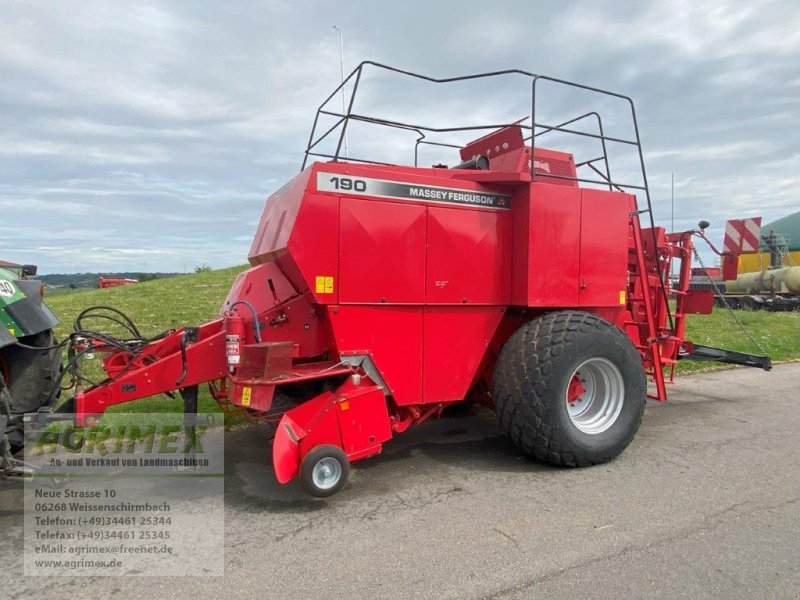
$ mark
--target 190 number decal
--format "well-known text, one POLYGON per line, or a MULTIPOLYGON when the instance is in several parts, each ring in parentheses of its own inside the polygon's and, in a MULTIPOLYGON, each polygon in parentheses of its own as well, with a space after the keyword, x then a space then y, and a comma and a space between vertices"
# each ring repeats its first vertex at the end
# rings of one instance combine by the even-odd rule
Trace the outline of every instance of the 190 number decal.
POLYGON ((336 190, 363 192, 366 192, 367 185, 365 181, 357 179, 353 179, 346 177, 332 177, 330 180, 336 190))

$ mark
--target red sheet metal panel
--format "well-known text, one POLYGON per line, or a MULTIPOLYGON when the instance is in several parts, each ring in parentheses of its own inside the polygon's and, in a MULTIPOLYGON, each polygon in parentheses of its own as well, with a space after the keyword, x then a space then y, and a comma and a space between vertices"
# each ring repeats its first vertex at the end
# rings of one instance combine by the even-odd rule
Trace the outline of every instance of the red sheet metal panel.
POLYGON ((284 252, 308 182, 311 169, 307 169, 269 197, 265 205, 248 257, 252 265, 260 264, 272 260, 277 256, 284 252))
POLYGON ((426 293, 428 304, 509 304, 511 291, 511 211, 472 210, 429 207, 427 227, 427 270, 426 293))
POLYGON ((714 292, 711 290, 688 290, 683 304, 684 314, 701 314, 706 315, 712 313, 714 304, 714 292))
POLYGON ((380 445, 392 437, 391 429, 386 400, 382 390, 378 387, 374 386, 361 391, 356 389, 336 404, 339 427, 341 434, 343 449, 348 456, 361 454, 373 447, 375 452, 380 452, 380 445))
MULTIPOLYGON (((223 316, 234 302, 244 300, 253 305, 257 313, 262 313, 275 305, 275 298, 268 286, 268 281, 272 280, 278 302, 282 303, 295 296, 299 293, 274 262, 270 262, 249 269, 238 274, 228 294, 219 311, 219 316, 223 316)), ((239 306, 236 312, 249 318, 249 314, 244 306, 239 306)))
MULTIPOLYGON (((309 289, 318 303, 338 303, 339 251, 339 198, 309 193, 304 197, 288 242, 291 260, 296 269, 296 273, 303 278, 304 286, 300 290, 309 289)), ((287 274, 291 279, 295 269, 286 268, 287 274)))
POLYGON ((505 312, 505 307, 490 306, 442 307, 427 306, 425 310, 424 321, 423 392, 423 401, 427 403, 461 400, 465 397, 476 375, 487 348, 505 312))
POLYGON ((581 189, 582 201, 580 248, 580 264, 579 307, 622 306, 626 303, 625 291, 627 287, 628 239, 630 196, 616 192, 581 189))
POLYGON ((529 166, 528 171, 532 171, 536 180, 542 180, 554 185, 559 185, 573 187, 578 187, 578 183, 576 180, 576 169, 572 154, 540 148, 536 148, 534 152, 534 158, 529 166))
POLYGON ((528 225, 530 217, 530 193, 529 186, 513 190, 512 201, 512 292, 511 304, 519 306, 526 306, 528 295, 528 279, 530 250, 528 225))
POLYGON ((522 130, 519 126, 510 126, 489 133, 469 143, 460 150, 461 161, 466 161, 477 155, 483 155, 491 158, 494 156, 505 154, 518 149, 524 146, 524 142, 522 130))
POLYGON ((339 300, 343 303, 423 303, 425 299, 426 206, 347 198, 341 198, 339 300))
POLYGON ((388 387, 399 405, 415 404, 421 402, 422 388, 423 307, 379 306, 340 306, 328 306, 328 315, 333 329, 338 352, 342 354, 369 354, 388 387))
MULTIPOLYGON (((243 300, 253 305, 262 323, 267 323, 283 314, 286 318, 280 325, 269 327, 267 336, 266 330, 262 330, 262 335, 272 341, 290 341, 299 344, 299 356, 316 356, 333 348, 327 320, 313 308, 314 299, 307 294, 300 294, 294 287, 275 263, 267 263, 252 268, 239 274, 219 312, 222 317, 236 301, 243 300), (274 297, 268 283, 271 279, 276 292, 274 297)), ((251 317, 249 310, 243 305, 237 305, 234 310, 250 323, 251 317)), ((245 342, 255 342, 252 326, 248 324, 245 342)))
MULTIPOLYGON (((526 305, 536 307, 573 307, 578 305, 578 288, 581 224, 581 189, 567 186, 535 183, 531 187, 527 232, 529 251, 527 268, 524 273, 519 270, 515 274, 527 276, 527 292, 526 305)), ((622 248, 627 253, 627 248, 623 243, 622 248)))
POLYGON ((277 480, 281 483, 286 483, 298 475, 302 457, 317 444, 333 444, 341 447, 341 438, 334 408, 337 399, 335 395, 329 392, 324 393, 287 411, 281 419, 277 427, 272 449, 273 465, 277 480))

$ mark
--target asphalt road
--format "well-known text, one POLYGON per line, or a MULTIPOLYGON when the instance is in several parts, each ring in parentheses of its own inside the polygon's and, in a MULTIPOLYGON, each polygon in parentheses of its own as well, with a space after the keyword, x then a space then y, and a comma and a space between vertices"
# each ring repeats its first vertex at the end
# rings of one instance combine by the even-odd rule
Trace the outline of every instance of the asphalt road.
POLYGON ((261 432, 257 428, 228 432, 226 439, 225 577, 209 578, 22 578, 22 490, 19 482, 0 482, 0 596, 27 598, 258 598, 262 599, 393 598, 526 599, 547 598, 800 598, 800 364, 778 365, 772 373, 744 369, 687 376, 672 387, 670 404, 649 403, 641 430, 628 450, 614 463, 582 470, 548 468, 520 457, 487 414, 454 416, 413 429, 387 445, 384 455, 355 465, 347 488, 331 500, 308 500, 297 483, 279 487, 273 478, 261 432))

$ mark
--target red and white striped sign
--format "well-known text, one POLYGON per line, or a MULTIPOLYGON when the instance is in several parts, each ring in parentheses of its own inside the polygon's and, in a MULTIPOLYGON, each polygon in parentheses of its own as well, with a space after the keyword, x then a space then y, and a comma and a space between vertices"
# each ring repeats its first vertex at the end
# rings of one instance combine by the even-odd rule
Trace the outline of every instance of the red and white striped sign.
POLYGON ((760 241, 761 217, 732 220, 727 221, 723 246, 723 251, 736 254, 746 252, 755 252, 759 249, 760 241))

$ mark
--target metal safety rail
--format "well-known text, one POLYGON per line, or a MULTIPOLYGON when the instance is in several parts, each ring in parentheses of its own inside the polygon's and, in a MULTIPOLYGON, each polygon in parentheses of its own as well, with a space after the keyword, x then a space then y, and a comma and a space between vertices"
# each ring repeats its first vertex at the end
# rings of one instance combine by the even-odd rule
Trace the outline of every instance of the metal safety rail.
MULTIPOLYGON (((538 137, 556 132, 599 141, 601 155, 576 164, 576 170, 586 166, 597 178, 549 174, 548 178, 563 179, 602 186, 619 191, 643 192, 647 207, 638 213, 648 213, 655 247, 655 225, 634 102, 630 97, 595 87, 515 69, 496 71, 449 78, 434 78, 371 61, 364 61, 358 65, 322 103, 317 111, 307 145, 301 170, 305 169, 310 157, 370 164, 390 164, 367 159, 341 155, 349 123, 358 122, 413 132, 418 135, 414 149, 414 166, 417 166, 419 145, 429 145, 456 148, 461 146, 426 139, 428 135, 472 131, 484 132, 515 126, 528 132, 526 139, 530 144, 533 157, 538 137), (360 114, 353 111, 357 91, 367 67, 435 84, 446 84, 473 80, 515 76, 527 78, 531 84, 531 113, 529 126, 522 121, 459 127, 434 127, 391 120, 360 114), (605 135, 601 115, 594 110, 557 124, 537 122, 537 88, 540 82, 547 82, 623 101, 629 106, 634 138, 629 139, 605 135), (636 150, 641 173, 641 184, 613 180, 609 163, 608 143, 625 145, 636 150), (343 93, 352 81, 352 87, 345 112, 339 112, 331 104, 336 96, 343 93), (324 152, 319 149, 321 142, 339 134, 334 154, 324 152), (575 123, 594 118, 596 133, 575 129, 575 123), (333 125, 318 133, 322 116, 335 119, 333 125)), ((669 294, 666 282, 661 281, 660 288, 666 303, 669 294)), ((668 309, 669 329, 675 329, 672 314, 668 309)))
POLYGON ((358 65, 342 83, 322 102, 316 114, 305 153, 302 168, 307 165, 309 157, 314 157, 370 164, 390 164, 363 158, 341 155, 350 122, 359 122, 418 133, 414 151, 414 166, 417 166, 418 148, 422 144, 455 148, 461 148, 457 145, 428 140, 428 134, 441 134, 472 131, 483 132, 511 126, 516 126, 530 133, 526 138, 534 151, 537 138, 555 132, 596 140, 600 143, 602 152, 600 156, 576 164, 576 168, 588 166, 600 179, 554 175, 548 177, 596 184, 619 190, 638 190, 644 192, 649 209, 650 199, 634 103, 630 97, 598 88, 516 69, 498 71, 448 78, 434 78, 370 61, 364 61, 358 65), (357 113, 353 111, 355 100, 366 67, 371 67, 419 80, 437 84, 445 84, 473 80, 512 76, 526 77, 531 80, 531 125, 526 124, 521 121, 445 128, 401 122, 357 113), (548 82, 622 100, 629 105, 635 139, 628 139, 605 135, 601 115, 592 111, 557 124, 536 122, 537 88, 540 81, 548 82), (641 172, 641 183, 630 183, 612 180, 610 171, 607 146, 608 142, 631 146, 636 149, 641 172), (353 82, 345 114, 328 105, 353 82), (582 131, 568 126, 592 117, 596 122, 597 133, 582 131), (339 134, 333 154, 320 151, 319 146, 324 140, 339 134), (337 119, 328 129, 318 133, 321 116, 337 119), (604 165, 602 171, 594 165, 600 162, 604 165))

